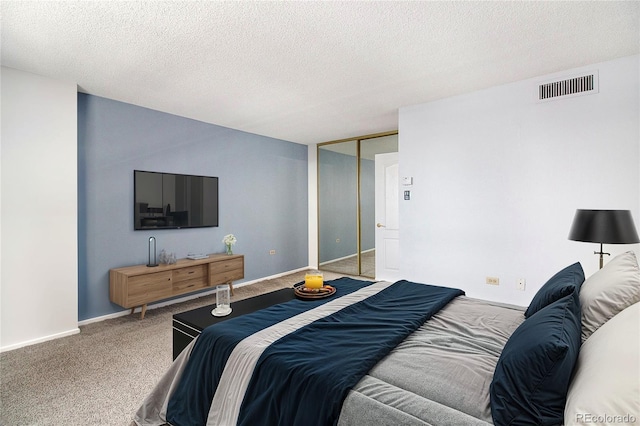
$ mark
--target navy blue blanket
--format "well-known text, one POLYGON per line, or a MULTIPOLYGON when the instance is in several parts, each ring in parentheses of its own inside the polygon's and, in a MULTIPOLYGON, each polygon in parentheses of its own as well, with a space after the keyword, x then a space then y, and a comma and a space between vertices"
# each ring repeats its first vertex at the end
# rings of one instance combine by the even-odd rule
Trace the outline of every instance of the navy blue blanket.
MULTIPOLYGON (((268 347, 259 359, 243 400, 238 419, 240 425, 268 424, 273 425, 331 425, 336 423, 345 397, 350 389, 381 359, 403 340, 456 296, 464 293, 459 290, 400 281, 370 297, 314 322, 278 340, 268 347)), ((170 400, 166 419, 175 426, 205 424, 213 396, 227 358, 237 343, 255 332, 334 298, 314 302, 292 301, 222 323, 205 330, 194 347, 179 386, 170 400)), ((348 279, 340 279, 331 283, 338 289, 335 298, 372 283, 348 279)))
POLYGON ((178 386, 169 401, 167 409, 167 421, 176 426, 205 425, 212 399, 227 360, 233 349, 240 341, 262 329, 314 308, 331 300, 351 293, 374 283, 348 278, 341 279, 327 282, 336 288, 336 294, 331 298, 308 301, 294 300, 222 322, 204 329, 195 344, 178 386))

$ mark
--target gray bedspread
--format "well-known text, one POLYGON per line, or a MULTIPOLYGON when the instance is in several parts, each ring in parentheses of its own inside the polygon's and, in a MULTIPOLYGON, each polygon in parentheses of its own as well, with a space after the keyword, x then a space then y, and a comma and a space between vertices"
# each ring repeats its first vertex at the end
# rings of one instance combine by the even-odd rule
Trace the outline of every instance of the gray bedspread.
POLYGON ((489 388, 495 367, 503 347, 514 330, 524 321, 523 308, 464 297, 458 297, 410 336, 374 367, 356 386, 345 399, 339 421, 339 426, 378 424, 383 425, 486 425, 492 423, 489 398, 489 388))
MULTIPOLYGON (((338 426, 369 425, 431 425, 435 426, 486 425, 492 423, 489 399, 489 387, 498 358, 509 337, 524 319, 523 308, 459 296, 407 338, 373 368, 349 393, 343 404, 338 426)), ((177 359, 153 392, 147 398, 137 413, 132 425, 147 426, 164 425, 167 402, 191 351, 189 346, 177 359)))

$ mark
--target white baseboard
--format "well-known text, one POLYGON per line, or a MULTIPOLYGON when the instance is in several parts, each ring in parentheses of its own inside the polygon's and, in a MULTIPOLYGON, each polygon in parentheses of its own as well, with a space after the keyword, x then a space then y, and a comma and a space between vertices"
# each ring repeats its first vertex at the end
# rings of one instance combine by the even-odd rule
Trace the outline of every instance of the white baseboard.
MULTIPOLYGON (((216 290, 209 290, 211 291, 206 291, 192 295, 148 305, 147 310, 149 310, 171 305, 214 294, 216 290)), ((114 318, 130 315, 130 308, 122 311, 106 315, 79 321, 78 326, 81 326, 114 318)), ((287 275, 297 272, 308 270, 309 266, 265 277, 236 284, 234 284, 234 288, 237 288, 256 283, 261 281, 278 278, 287 275)), ((133 313, 141 311, 140 309, 136 309, 133 313)))
POLYGON ((73 335, 80 333, 80 328, 75 328, 70 330, 30 340, 11 345, 0 347, 0 353, 2 352, 9 351, 36 344, 56 339, 73 335))

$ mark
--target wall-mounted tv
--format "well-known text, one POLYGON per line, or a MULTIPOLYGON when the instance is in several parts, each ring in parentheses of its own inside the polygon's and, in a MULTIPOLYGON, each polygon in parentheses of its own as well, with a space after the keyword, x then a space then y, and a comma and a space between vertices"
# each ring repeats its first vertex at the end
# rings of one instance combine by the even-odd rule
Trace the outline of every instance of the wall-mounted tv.
POLYGON ((173 229, 203 227, 218 227, 218 177, 213 177, 154 172, 134 170, 134 230, 173 229))

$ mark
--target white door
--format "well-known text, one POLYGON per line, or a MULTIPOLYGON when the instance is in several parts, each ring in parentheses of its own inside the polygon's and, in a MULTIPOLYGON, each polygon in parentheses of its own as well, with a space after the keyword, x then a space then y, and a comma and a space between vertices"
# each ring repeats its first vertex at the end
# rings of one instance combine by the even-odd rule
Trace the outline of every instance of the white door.
POLYGON ((379 154, 375 155, 375 212, 376 224, 375 245, 376 249, 375 256, 375 270, 376 280, 395 281, 400 279, 399 262, 400 258, 399 247, 399 205, 400 199, 398 153, 391 153, 379 154))

